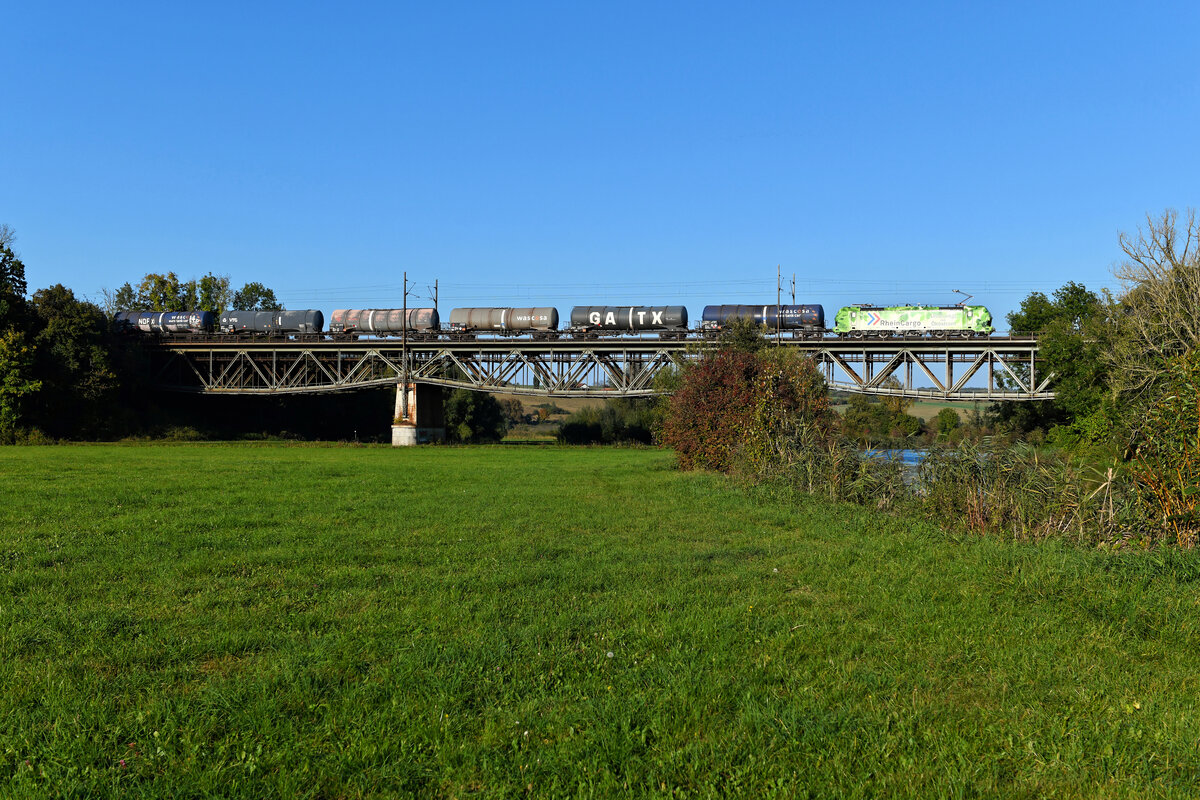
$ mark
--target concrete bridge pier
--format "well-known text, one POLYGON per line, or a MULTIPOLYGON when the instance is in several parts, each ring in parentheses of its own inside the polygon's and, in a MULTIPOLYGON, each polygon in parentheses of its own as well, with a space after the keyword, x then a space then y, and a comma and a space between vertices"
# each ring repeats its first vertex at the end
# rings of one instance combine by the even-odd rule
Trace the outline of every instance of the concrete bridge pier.
POLYGON ((397 383, 397 388, 392 439, 393 446, 408 446, 443 441, 446 435, 444 416, 442 391, 440 387, 419 383, 410 382, 406 385, 402 383, 397 383), (405 415, 405 394, 407 394, 407 415, 405 415))

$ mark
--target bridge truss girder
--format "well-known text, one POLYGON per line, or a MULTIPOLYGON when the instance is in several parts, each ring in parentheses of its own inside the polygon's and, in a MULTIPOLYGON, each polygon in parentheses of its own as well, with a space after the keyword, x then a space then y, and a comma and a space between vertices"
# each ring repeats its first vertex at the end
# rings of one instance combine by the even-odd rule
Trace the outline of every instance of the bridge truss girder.
MULTIPOLYGON (((471 342, 420 342, 407 347, 408 371, 404 369, 405 353, 397 340, 361 340, 357 342, 165 342, 151 349, 154 382, 164 389, 221 394, 276 394, 333 392, 392 385, 404 380, 508 394, 587 397, 646 396, 654 394, 654 378, 662 368, 699 356, 705 344, 645 339, 537 342, 525 339, 496 339, 471 342)), ((830 339, 782 341, 781 345, 797 348, 817 361, 831 387, 859 393, 950 400, 1039 400, 1052 398, 1051 375, 1039 375, 1036 341, 993 338, 956 341, 908 340, 851 341, 830 339)))

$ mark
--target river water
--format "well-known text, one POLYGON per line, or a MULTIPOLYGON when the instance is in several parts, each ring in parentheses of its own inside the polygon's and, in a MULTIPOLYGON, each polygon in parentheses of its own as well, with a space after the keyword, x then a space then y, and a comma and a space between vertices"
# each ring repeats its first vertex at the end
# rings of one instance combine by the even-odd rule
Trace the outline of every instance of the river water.
POLYGON ((927 454, 928 450, 902 449, 869 449, 863 451, 863 457, 898 461, 907 467, 917 467, 927 454))

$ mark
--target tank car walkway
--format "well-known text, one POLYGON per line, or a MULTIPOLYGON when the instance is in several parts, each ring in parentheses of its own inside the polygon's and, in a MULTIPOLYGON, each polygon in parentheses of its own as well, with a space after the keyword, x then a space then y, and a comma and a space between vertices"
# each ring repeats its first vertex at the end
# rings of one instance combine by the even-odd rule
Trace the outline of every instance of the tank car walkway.
MULTIPOLYGON (((317 338, 235 339, 212 337, 183 341, 164 339, 148 346, 153 383, 165 390, 208 393, 265 394, 333 392, 410 382, 510 394, 586 397, 645 396, 654 394, 654 379, 661 368, 696 356, 714 343, 698 339, 669 340, 631 337, 543 340, 526 338, 432 339, 403 342, 397 338, 335 341, 317 338)), ((905 338, 885 339, 792 338, 784 336, 769 342, 802 351, 820 363, 831 387, 859 393, 942 400, 1051 400, 1051 375, 1039 374, 1037 338, 1008 336, 954 339, 905 338)))

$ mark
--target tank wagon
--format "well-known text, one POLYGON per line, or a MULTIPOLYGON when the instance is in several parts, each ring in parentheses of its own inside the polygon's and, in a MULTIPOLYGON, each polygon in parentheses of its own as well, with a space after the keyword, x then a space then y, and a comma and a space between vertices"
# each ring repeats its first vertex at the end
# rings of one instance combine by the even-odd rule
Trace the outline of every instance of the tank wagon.
POLYGON ((476 307, 471 308, 454 308, 451 312, 448 330, 455 333, 473 333, 488 332, 515 335, 528 333, 545 334, 558 331, 559 315, 557 309, 552 307, 512 308, 502 307, 476 307))
POLYGON ((985 336, 994 331, 990 312, 985 306, 929 306, 923 305, 877 306, 862 305, 841 308, 836 316, 833 332, 854 338, 873 337, 919 336, 931 335, 937 338, 985 336))
POLYGON ((576 306, 571 310, 569 331, 584 334, 601 334, 612 335, 624 333, 656 332, 686 334, 688 329, 688 316, 686 306, 576 306))
POLYGON ((310 310, 282 311, 233 310, 222 313, 219 320, 219 329, 221 333, 252 335, 315 334, 323 332, 324 316, 320 310, 310 310))
POLYGON ((703 309, 701 321, 701 330, 705 332, 718 332, 733 320, 740 318, 748 319, 757 325, 764 326, 772 330, 797 331, 819 335, 824 332, 825 320, 823 305, 778 305, 772 304, 760 306, 738 305, 709 305, 703 309))
POLYGON ((335 334, 372 334, 381 336, 398 335, 406 331, 423 333, 440 329, 440 316, 435 308, 409 308, 405 317, 405 309, 339 309, 332 312, 330 319, 329 332, 335 334))
POLYGON ((199 310, 170 312, 140 311, 121 312, 115 315, 114 321, 118 330, 132 330, 163 335, 188 333, 193 334, 209 333, 213 330, 215 317, 212 312, 199 310))

